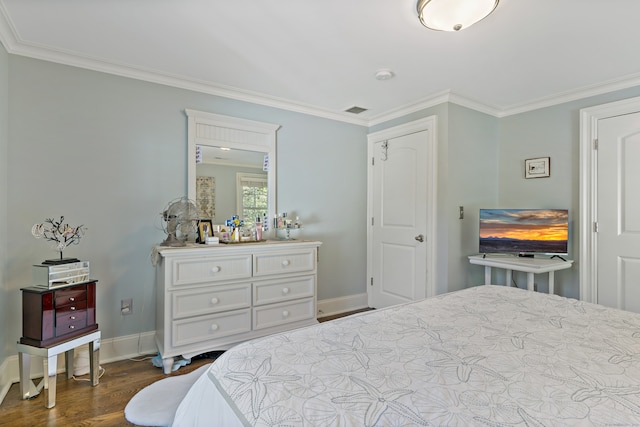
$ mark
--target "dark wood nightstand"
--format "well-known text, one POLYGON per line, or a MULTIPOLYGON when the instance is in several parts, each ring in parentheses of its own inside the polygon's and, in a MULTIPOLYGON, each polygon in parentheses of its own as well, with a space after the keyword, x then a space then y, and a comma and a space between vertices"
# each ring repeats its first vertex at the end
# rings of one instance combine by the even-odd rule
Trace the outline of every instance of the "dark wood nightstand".
POLYGON ((44 388, 46 392, 45 405, 48 409, 55 406, 56 392, 57 354, 65 353, 67 379, 73 376, 74 349, 85 344, 89 344, 90 362, 90 380, 93 387, 99 383, 98 369, 100 340, 101 335, 96 322, 96 279, 87 282, 67 285, 54 288, 38 287, 30 287, 22 288, 22 303, 23 335, 17 345, 18 351, 22 399, 27 399, 37 395, 44 388), (38 356, 43 358, 44 377, 38 385, 34 385, 29 376, 31 356, 38 356))
POLYGON ((98 329, 96 321, 96 279, 88 282, 49 289, 38 287, 30 287, 22 288, 22 317, 23 333, 19 343, 37 347, 48 347, 75 337, 83 335, 98 329))

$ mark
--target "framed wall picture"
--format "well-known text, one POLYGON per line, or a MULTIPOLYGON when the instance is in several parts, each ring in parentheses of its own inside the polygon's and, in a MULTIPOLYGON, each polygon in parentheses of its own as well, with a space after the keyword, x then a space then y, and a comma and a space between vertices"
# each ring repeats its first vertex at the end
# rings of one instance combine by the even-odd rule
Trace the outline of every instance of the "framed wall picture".
POLYGON ((544 157, 540 158, 526 159, 525 162, 525 179, 535 178, 550 177, 550 157, 544 157))
POLYGON ((198 221, 198 236, 197 243, 205 243, 207 237, 213 237, 213 229, 212 220, 206 219, 202 219, 198 221))

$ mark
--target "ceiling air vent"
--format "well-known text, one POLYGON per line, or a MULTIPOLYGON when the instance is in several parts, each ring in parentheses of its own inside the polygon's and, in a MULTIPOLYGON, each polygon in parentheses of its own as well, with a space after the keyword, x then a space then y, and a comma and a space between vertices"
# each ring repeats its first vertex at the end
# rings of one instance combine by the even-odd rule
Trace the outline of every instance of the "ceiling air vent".
POLYGON ((368 110, 365 108, 360 107, 356 106, 354 106, 350 108, 344 111, 347 112, 355 114, 359 114, 368 110))

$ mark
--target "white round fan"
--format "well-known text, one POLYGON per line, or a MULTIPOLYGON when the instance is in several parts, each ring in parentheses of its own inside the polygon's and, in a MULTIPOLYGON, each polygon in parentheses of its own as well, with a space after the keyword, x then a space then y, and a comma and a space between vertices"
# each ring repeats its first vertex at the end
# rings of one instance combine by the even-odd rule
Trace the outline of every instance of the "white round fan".
POLYGON ((161 244, 161 246, 185 246, 185 242, 189 235, 197 231, 198 213, 196 205, 188 199, 184 197, 170 202, 161 214, 163 218, 163 230, 167 233, 167 237, 161 244))

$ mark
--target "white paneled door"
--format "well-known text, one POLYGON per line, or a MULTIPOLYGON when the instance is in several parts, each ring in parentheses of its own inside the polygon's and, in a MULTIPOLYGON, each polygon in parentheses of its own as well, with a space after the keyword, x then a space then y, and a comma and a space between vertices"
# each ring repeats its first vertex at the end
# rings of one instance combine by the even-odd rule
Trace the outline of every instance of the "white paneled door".
POLYGON ((427 267, 427 199, 428 169, 427 130, 382 141, 375 142, 373 147, 372 174, 372 216, 371 220, 372 246, 371 306, 377 308, 420 299, 426 297, 427 267))
POLYGON ((598 120, 597 171, 597 197, 596 210, 597 234, 597 303, 640 313, 640 195, 640 112, 598 120))

